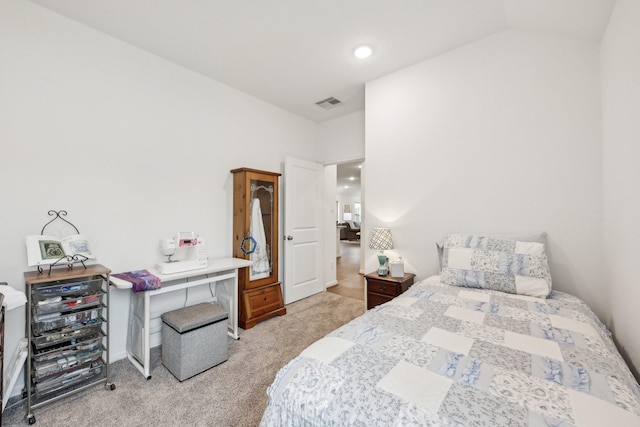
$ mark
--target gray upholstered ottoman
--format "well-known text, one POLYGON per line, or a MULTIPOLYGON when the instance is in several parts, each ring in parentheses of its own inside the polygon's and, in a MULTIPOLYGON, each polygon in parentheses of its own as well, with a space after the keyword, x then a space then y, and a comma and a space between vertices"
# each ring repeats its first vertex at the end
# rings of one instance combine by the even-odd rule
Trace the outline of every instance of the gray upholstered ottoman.
POLYGON ((227 360, 228 356, 227 325, 228 313, 219 306, 208 303, 202 303, 161 314, 163 323, 162 334, 162 363, 178 380, 183 381, 227 360))

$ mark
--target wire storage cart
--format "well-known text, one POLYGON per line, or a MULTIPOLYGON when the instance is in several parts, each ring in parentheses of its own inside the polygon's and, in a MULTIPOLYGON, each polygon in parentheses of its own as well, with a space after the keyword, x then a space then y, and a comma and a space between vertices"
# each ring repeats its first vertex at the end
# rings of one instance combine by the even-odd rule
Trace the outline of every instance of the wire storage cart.
POLYGON ((29 351, 26 373, 27 419, 30 425, 36 422, 33 409, 71 394, 81 392, 99 383, 104 383, 107 390, 116 389, 110 378, 109 349, 109 275, 111 270, 101 265, 90 265, 85 268, 73 269, 52 269, 47 275, 36 271, 24 272, 25 277, 28 305, 26 317, 29 351))

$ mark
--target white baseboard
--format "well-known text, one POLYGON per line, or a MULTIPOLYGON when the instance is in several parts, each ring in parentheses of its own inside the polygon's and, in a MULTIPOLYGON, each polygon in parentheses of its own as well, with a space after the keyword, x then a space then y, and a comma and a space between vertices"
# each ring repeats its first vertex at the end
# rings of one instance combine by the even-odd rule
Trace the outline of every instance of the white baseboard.
POLYGON ((325 288, 327 288, 338 285, 338 281, 336 280, 335 280, 328 282, 325 286, 325 288))

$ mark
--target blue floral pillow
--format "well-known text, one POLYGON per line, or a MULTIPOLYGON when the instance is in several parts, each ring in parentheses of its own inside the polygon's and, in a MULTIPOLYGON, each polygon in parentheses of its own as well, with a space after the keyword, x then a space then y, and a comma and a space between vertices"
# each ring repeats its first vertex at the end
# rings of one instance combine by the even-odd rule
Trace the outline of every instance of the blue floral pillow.
POLYGON ((496 290, 504 292, 546 298, 551 291, 551 278, 544 244, 537 242, 528 242, 470 235, 450 234, 445 238, 442 263, 441 282, 449 285, 496 290))

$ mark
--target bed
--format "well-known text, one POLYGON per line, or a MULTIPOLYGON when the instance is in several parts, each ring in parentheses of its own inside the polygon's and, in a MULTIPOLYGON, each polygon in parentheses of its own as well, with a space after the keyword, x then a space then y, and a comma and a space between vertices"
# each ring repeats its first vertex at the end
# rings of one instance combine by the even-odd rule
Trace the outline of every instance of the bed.
POLYGON ((441 274, 418 282, 402 295, 365 313, 311 345, 279 371, 268 390, 268 403, 260 426, 591 426, 640 426, 640 388, 617 350, 607 330, 585 303, 572 295, 552 290, 544 246, 482 237, 457 235, 446 240, 441 274))

